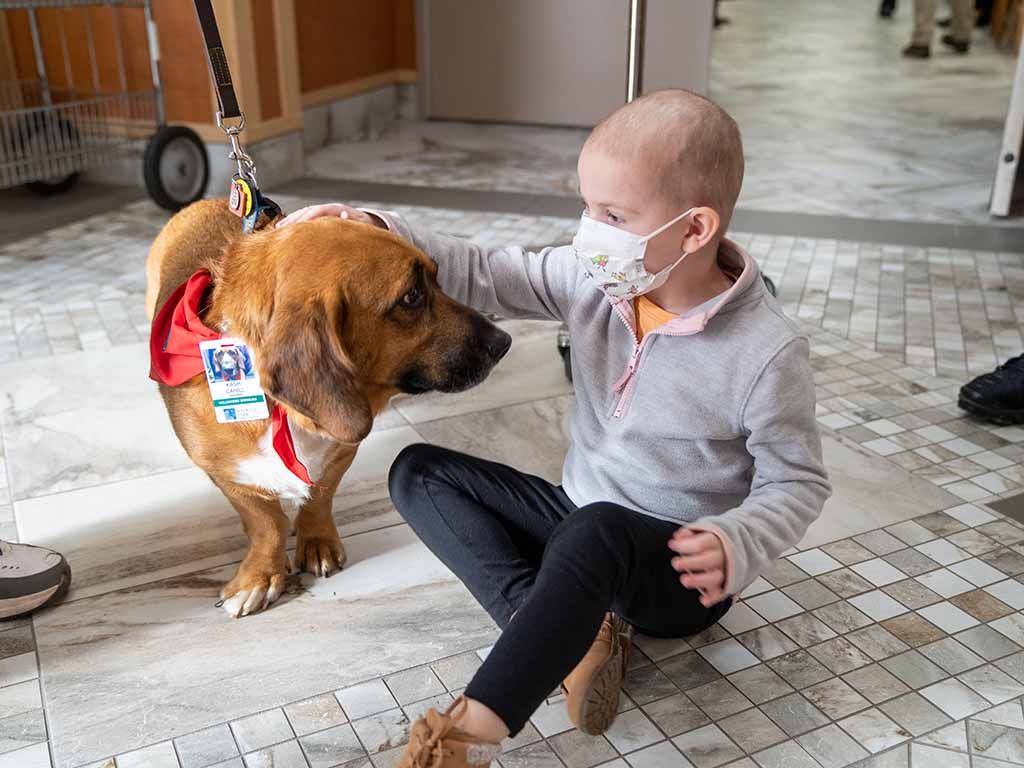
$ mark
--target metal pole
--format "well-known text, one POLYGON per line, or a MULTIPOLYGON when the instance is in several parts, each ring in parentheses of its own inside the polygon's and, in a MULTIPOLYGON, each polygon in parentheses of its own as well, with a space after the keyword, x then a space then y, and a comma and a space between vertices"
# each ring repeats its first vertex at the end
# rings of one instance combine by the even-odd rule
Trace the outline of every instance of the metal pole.
POLYGON ((641 94, 642 88, 644 30, 646 15, 646 0, 630 0, 629 40, 626 99, 628 103, 641 94))
POLYGON ((47 106, 52 105, 52 100, 48 81, 46 73, 46 67, 39 32, 35 8, 28 8, 28 15, 30 31, 37 70, 37 75, 40 85, 42 101, 47 106))
POLYGON ((160 59, 160 52, 157 26, 153 17, 151 0, 144 0, 144 11, 148 35, 152 77, 154 92, 154 101, 158 126, 163 126, 166 121, 165 111, 159 67, 160 59))
POLYGON ((1013 193, 1017 175, 1024 131, 1024 45, 1018 55, 1018 62, 1012 87, 1001 147, 990 199, 989 212, 994 216, 1004 217, 1009 215, 1012 203, 1013 193))

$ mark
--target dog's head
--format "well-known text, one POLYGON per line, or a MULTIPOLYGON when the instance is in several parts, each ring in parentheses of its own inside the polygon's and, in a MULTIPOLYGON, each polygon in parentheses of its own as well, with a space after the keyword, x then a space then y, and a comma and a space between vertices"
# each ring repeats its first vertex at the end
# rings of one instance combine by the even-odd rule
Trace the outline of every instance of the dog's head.
POLYGON ((217 350, 214 355, 215 361, 220 369, 230 373, 233 373, 243 367, 240 354, 237 349, 233 348, 217 350))
POLYGON ((222 280, 227 287, 225 310, 241 335, 251 341, 263 387, 274 398, 308 417, 342 442, 359 442, 372 428, 371 400, 376 402, 398 392, 460 391, 481 383, 510 347, 511 337, 480 314, 444 295, 437 286, 437 266, 421 251, 395 235, 368 225, 330 217, 242 238, 222 280))

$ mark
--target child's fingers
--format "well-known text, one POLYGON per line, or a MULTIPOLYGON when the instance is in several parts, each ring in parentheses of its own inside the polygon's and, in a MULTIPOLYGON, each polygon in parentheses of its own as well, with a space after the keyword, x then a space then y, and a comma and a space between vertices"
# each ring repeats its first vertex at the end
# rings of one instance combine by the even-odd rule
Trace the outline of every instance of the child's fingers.
POLYGON ((690 573, 681 575, 680 582, 686 587, 690 589, 698 589, 705 592, 716 590, 720 590, 724 582, 724 572, 720 569, 715 569, 698 573, 690 573))
POLYGON ((699 601, 704 607, 709 608, 725 599, 726 595, 722 589, 713 589, 705 592, 700 596, 699 601))
POLYGON ((304 222, 320 217, 327 216, 340 216, 342 212, 351 212, 355 210, 343 204, 337 203, 330 203, 304 207, 290 214, 279 221, 276 226, 282 227, 304 222))
POLYGON ((289 226, 306 220, 310 217, 312 209, 318 208, 321 206, 307 206, 291 213, 279 221, 276 226, 279 227, 289 226))
POLYGON ((712 552, 707 552, 696 555, 688 556, 679 556, 671 558, 671 564, 674 569, 680 572, 694 572, 708 570, 714 568, 721 568, 723 565, 723 559, 720 553, 712 552))
POLYGON ((668 541, 668 547, 679 554, 683 555, 696 554, 701 552, 718 548, 718 543, 717 539, 713 534, 707 533, 698 533, 685 537, 674 537, 668 541))

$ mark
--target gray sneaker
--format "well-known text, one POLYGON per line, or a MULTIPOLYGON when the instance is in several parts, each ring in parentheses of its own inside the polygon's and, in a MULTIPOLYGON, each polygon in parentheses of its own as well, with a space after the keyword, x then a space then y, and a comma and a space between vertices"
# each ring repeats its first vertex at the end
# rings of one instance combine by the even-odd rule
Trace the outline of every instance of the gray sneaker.
POLYGON ((32 545, 0 541, 0 619, 6 619, 30 613, 44 606, 60 600, 67 593, 71 580, 70 566, 61 554, 52 550, 32 545))

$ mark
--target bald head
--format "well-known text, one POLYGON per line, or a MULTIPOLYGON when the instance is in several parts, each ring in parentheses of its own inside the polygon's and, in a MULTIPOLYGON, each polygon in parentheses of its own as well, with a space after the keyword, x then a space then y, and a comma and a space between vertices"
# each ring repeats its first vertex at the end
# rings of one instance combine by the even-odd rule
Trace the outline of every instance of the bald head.
POLYGON ((659 195, 683 209, 693 206, 707 206, 716 210, 721 220, 721 232, 727 226, 740 191, 744 170, 743 148, 739 130, 734 120, 720 107, 700 95, 681 89, 667 89, 646 94, 619 108, 597 125, 586 142, 585 148, 602 152, 616 159, 636 164, 650 174, 659 195))

